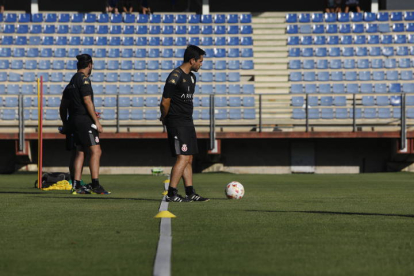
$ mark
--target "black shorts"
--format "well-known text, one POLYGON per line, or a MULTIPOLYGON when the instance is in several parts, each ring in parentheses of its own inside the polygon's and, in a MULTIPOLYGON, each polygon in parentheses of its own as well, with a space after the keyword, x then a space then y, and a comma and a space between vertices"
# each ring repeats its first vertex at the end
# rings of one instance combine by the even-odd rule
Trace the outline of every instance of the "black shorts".
POLYGON ((99 137, 99 133, 96 128, 95 124, 93 122, 89 117, 85 116, 78 116, 73 120, 75 133, 74 138, 74 140, 77 147, 79 146, 83 148, 87 148, 92 146, 99 145, 100 143, 99 137))
POLYGON ((198 153, 198 148, 196 134, 194 126, 190 126, 174 127, 167 126, 168 138, 169 143, 171 152, 174 157, 178 155, 193 155, 198 153))

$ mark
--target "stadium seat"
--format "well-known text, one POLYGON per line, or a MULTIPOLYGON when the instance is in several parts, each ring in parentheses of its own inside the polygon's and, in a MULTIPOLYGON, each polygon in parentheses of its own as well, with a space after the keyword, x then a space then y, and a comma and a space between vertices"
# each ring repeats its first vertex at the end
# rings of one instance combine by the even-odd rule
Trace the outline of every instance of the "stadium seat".
POLYGON ((373 77, 372 79, 376 81, 380 81, 385 80, 385 75, 384 71, 373 71, 373 77))
POLYGON ((321 93, 331 93, 331 86, 330 84, 322 83, 320 84, 319 84, 318 88, 318 92, 321 93))
POLYGON ((397 80, 399 79, 399 75, 398 71, 394 70, 390 71, 387 71, 386 74, 386 79, 389 80, 397 80))
POLYGON ((371 83, 361 83, 360 90, 361 93, 372 93, 373 91, 373 87, 371 83))
POLYGON ((369 71, 359 71, 358 74, 358 79, 361 81, 367 81, 371 80, 371 72, 369 71))
POLYGON ((340 24, 339 27, 339 33, 351 33, 351 25, 349 24, 340 24))
POLYGON ((45 120, 60 120, 59 114, 59 110, 57 109, 46 109, 45 112, 44 116, 45 120))
POLYGON ((50 81, 53 82, 62 82, 63 80, 63 73, 59 72, 52 72, 51 75, 50 81))
POLYGON ((297 21, 297 14, 295 13, 291 14, 287 14, 286 17, 286 23, 296 23, 297 21))
POLYGON ((118 60, 109 60, 107 66, 107 70, 118 70, 119 68, 119 64, 118 60))
POLYGON ((3 109, 3 112, 1 118, 3 120, 17 120, 18 116, 17 113, 17 109, 3 109))
POLYGON ((376 114, 376 109, 374 108, 365 108, 364 111, 364 118, 369 119, 373 119, 377 117, 376 114))
POLYGON ((67 13, 59 13, 58 16, 58 22, 61 23, 66 23, 70 22, 70 15, 67 13))
POLYGON ((402 91, 406 93, 414 93, 414 83, 403 83, 402 86, 402 91))
POLYGON ((390 104, 393 106, 400 106, 401 104, 401 96, 391 96, 390 99, 390 104))
MULTIPOLYGON (((334 83, 332 86, 332 92, 335 93, 345 93, 345 91, 344 84, 340 83, 334 83)), ((330 86, 328 83, 326 87, 321 87, 321 83, 319 86, 319 92, 322 93, 330 93, 330 86)))
POLYGON ((317 88, 316 84, 305 84, 305 92, 309 94, 312 93, 317 93, 317 88))
MULTIPOLYGON (((316 72, 304 72, 303 76, 303 80, 306 81, 314 81, 316 80, 315 73, 316 72)), ((318 77, 320 73, 321 75, 321 77, 325 77, 327 72, 323 72, 323 73, 322 75, 319 71, 318 73, 318 77)))
POLYGON ((373 96, 363 96, 362 99, 362 105, 365 106, 375 106, 375 97, 373 96))
POLYGON ((327 55, 327 49, 323 47, 324 48, 320 47, 318 48, 316 48, 315 51, 315 56, 320 57, 326 57, 327 55))
POLYGON ((134 109, 132 110, 131 111, 130 116, 131 120, 143 120, 144 116, 143 115, 143 110, 141 109, 134 109))
POLYGON ((302 56, 305 57, 312 57, 313 55, 313 48, 302 48, 302 56))
POLYGON ((313 44, 313 40, 312 36, 302 36, 300 39, 301 45, 311 45, 313 44))
POLYGON ((312 29, 312 33, 317 34, 323 34, 325 31, 325 26, 322 24, 316 24, 314 25, 313 25, 312 29))
POLYGON ((387 23, 381 23, 383 24, 378 24, 378 31, 382 33, 386 33, 391 32, 391 29, 389 24, 387 23))
POLYGON ((384 83, 375 83, 374 86, 374 92, 379 93, 386 93, 387 91, 387 85, 384 83))
POLYGON ((287 41, 287 45, 299 45, 299 37, 295 36, 289 36, 287 41))
POLYGON ((401 84, 399 83, 391 83, 389 86, 389 92, 394 93, 401 92, 401 84))
MULTIPOLYGON (((19 94, 19 85, 17 84, 8 84, 7 87, 7 94, 11 95, 15 95, 19 94)), ((17 107, 18 102, 18 98, 16 97, 6 97, 5 100, 6 107, 17 107)))
POLYGON ((64 60, 53 60, 52 67, 53 70, 64 70, 65 64, 64 60))
POLYGON ((371 47, 369 50, 369 55, 372 56, 380 56, 381 54, 381 48, 379 47, 371 47))

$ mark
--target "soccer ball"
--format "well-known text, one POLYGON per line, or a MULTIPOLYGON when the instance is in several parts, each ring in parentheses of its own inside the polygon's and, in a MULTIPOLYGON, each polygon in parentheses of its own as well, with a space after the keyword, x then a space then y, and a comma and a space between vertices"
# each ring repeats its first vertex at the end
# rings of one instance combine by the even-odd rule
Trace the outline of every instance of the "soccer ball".
POLYGON ((244 195, 245 190, 242 184, 236 181, 234 181, 227 184, 225 189, 225 193, 228 199, 241 199, 244 195))

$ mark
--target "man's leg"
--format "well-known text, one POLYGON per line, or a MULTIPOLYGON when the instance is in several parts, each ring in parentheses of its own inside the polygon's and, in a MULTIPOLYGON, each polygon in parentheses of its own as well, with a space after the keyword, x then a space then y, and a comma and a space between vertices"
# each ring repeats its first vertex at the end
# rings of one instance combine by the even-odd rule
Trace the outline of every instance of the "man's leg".
POLYGON ((100 159, 102 154, 102 150, 99 144, 98 145, 94 145, 90 147, 90 158, 89 165, 91 174, 92 184, 92 192, 96 194, 110 194, 110 192, 105 191, 105 189, 100 185, 99 180, 100 159))
POLYGON ((192 156, 190 155, 178 155, 175 163, 172 169, 170 181, 170 185, 169 186, 176 189, 180 180, 183 176, 184 172, 187 168, 187 167, 192 160, 192 156))

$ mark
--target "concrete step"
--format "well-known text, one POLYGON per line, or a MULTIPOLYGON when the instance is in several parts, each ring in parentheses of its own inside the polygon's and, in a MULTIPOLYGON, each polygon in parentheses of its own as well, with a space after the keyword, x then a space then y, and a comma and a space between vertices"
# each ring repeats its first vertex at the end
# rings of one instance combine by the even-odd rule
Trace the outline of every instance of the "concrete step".
POLYGON ((257 24, 270 23, 275 23, 280 24, 285 23, 285 17, 253 17, 252 22, 253 25, 257 24))
POLYGON ((255 87, 260 88, 273 87, 283 89, 288 89, 290 86, 289 82, 285 81, 287 82, 275 82, 274 84, 270 85, 269 86, 269 82, 259 82, 255 83, 255 87))
POLYGON ((255 63, 255 70, 256 74, 258 72, 260 73, 261 70, 287 70, 287 64, 259 64, 255 63))
MULTIPOLYGON (((288 51, 280 51, 278 52, 274 51, 273 53, 273 57, 280 58, 285 58, 283 59, 287 58, 288 53, 286 52, 288 51)), ((268 58, 266 56, 264 57, 260 57, 255 54, 262 52, 259 50, 261 49, 257 49, 257 51, 255 47, 254 51, 255 55, 255 58, 261 59, 259 58, 266 58, 264 59, 268 58)), ((266 52, 268 52, 267 50, 266 52)))
POLYGON ((286 46, 286 41, 284 40, 277 40, 273 41, 263 40, 254 40, 253 44, 255 45, 253 46, 276 46, 274 45, 281 46, 286 46))
POLYGON ((256 24, 252 25, 253 30, 258 29, 270 29, 268 28, 277 29, 286 30, 286 25, 284 24, 256 24))
POLYGON ((275 49, 281 49, 278 47, 286 47, 286 56, 287 54, 287 49, 286 45, 275 45, 271 46, 261 45, 254 45, 254 53, 259 52, 275 52, 275 49))
POLYGON ((258 82, 267 82, 271 83, 278 82, 287 82, 288 80, 288 76, 278 75, 280 76, 275 75, 267 76, 259 75, 255 75, 255 81, 258 82))
POLYGON ((279 18, 284 18, 286 17, 286 13, 289 13, 287 12, 263 12, 265 13, 261 13, 258 15, 254 15, 253 19, 254 18, 264 18, 268 17, 279 18))

